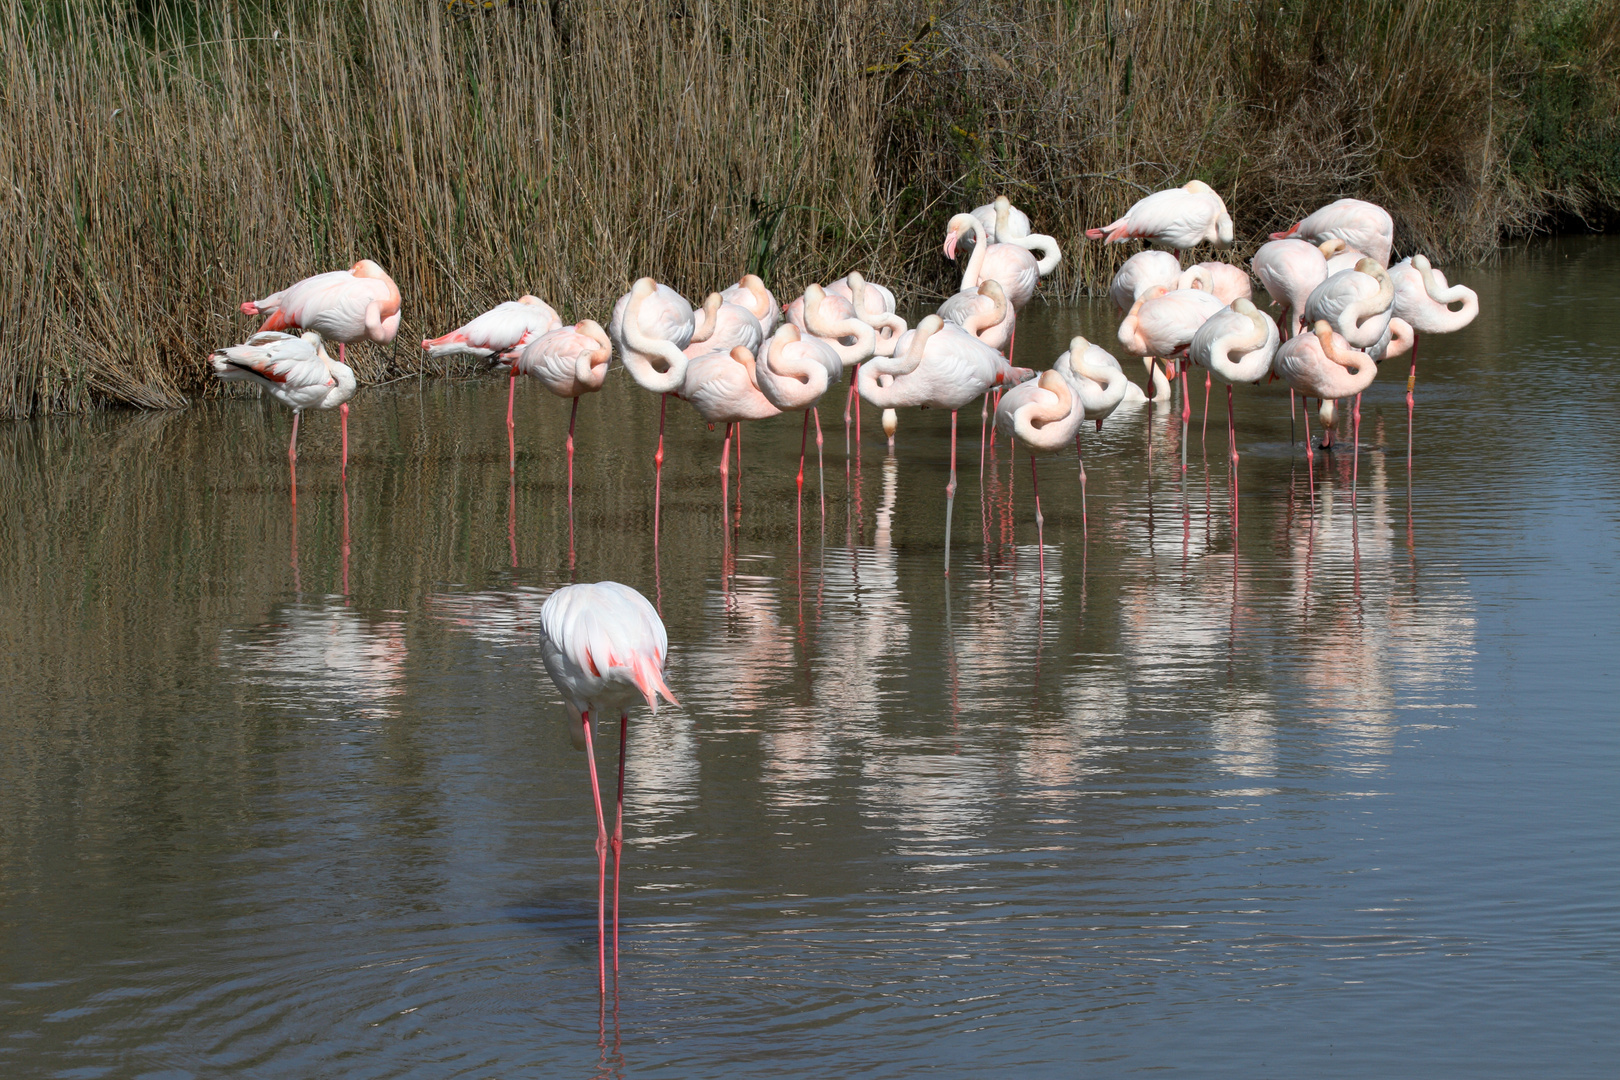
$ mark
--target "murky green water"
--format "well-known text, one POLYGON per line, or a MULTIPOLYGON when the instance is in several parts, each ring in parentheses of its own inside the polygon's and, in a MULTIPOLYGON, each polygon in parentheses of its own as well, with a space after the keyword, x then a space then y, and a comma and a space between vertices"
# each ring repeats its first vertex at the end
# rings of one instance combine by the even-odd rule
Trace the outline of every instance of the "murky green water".
MULTIPOLYGON (((846 459, 839 406, 826 408, 825 519, 812 466, 796 548, 797 421, 748 425, 740 525, 728 538, 716 475, 720 436, 672 404, 658 562, 653 561, 651 459, 658 409, 622 375, 581 407, 573 533, 565 505, 565 405, 528 386, 518 400, 519 472, 508 486, 503 385, 494 381, 373 388, 356 401, 347 488, 337 473, 335 416, 306 424, 293 523, 280 407, 236 398, 171 415, 118 415, 0 427, 0 1074, 22 1077, 746 1076, 1117 1075, 1152 1070, 1190 1076, 1607 1076, 1620 1052, 1617 487, 1620 244, 1572 240, 1465 273, 1485 312, 1466 333, 1422 340, 1412 472, 1407 471, 1403 360, 1367 395, 1356 500, 1347 452, 1317 463, 1314 494, 1278 388, 1238 392, 1240 528, 1230 513, 1222 398, 1201 440, 1198 385, 1184 476, 1179 416, 1121 415, 1087 438, 1089 542, 1072 457, 1042 461, 1045 579, 1039 576, 1028 460, 997 446, 979 479, 978 415, 964 416, 951 583, 940 576, 948 417, 906 413, 892 459, 868 410, 859 463, 846 459), (595 994, 593 825, 586 777, 534 648, 535 615, 557 583, 607 577, 660 600, 682 709, 632 721, 622 973, 603 1011, 595 994)), ((1025 318, 1020 359, 1045 367, 1074 330, 1111 342, 1114 315, 1100 304, 1025 318)))

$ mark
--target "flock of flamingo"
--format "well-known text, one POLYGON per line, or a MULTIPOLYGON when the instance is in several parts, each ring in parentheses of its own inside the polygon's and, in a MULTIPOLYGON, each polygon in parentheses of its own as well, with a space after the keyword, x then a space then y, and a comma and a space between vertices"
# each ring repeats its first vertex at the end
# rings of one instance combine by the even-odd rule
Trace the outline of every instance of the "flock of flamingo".
MULTIPOLYGON (((959 291, 911 328, 898 313, 894 292, 853 272, 782 305, 759 277, 750 274, 695 306, 668 286, 643 276, 616 302, 607 328, 589 318, 566 326, 553 308, 532 294, 500 304, 456 330, 421 343, 431 356, 467 355, 487 359, 508 373, 509 468, 516 470, 512 404, 518 375, 532 375, 554 394, 573 401, 567 444, 569 505, 573 487, 573 431, 579 396, 602 388, 615 350, 635 382, 660 396, 660 432, 654 460, 655 544, 668 397, 686 400, 708 424, 726 424, 720 467, 723 490, 740 424, 794 411, 803 413, 798 483, 801 494, 810 425, 822 447, 819 403, 852 366, 844 414, 847 445, 852 414, 859 446, 860 398, 879 409, 892 447, 900 407, 948 409, 952 424, 944 561, 949 575, 958 411, 980 399, 982 444, 993 411, 995 429, 1036 456, 1077 448, 1084 509, 1083 422, 1101 423, 1124 405, 1169 409, 1172 380, 1180 380, 1182 423, 1190 423, 1189 366, 1205 369, 1205 424, 1212 379, 1226 383, 1234 516, 1238 454, 1230 387, 1278 378, 1306 400, 1306 453, 1314 469, 1307 399, 1318 398, 1325 450, 1331 451, 1336 402, 1353 399, 1353 450, 1359 455, 1360 398, 1386 359, 1412 353, 1406 404, 1412 413, 1418 334, 1458 331, 1478 314, 1475 292, 1452 284, 1419 253, 1390 266, 1395 231, 1390 213, 1362 199, 1337 199, 1260 246, 1248 268, 1211 260, 1183 268, 1178 251, 1233 244, 1232 220, 1219 194, 1197 180, 1141 198, 1123 217, 1085 236, 1111 244, 1136 239, 1162 244, 1129 257, 1108 289, 1123 316, 1117 340, 1145 364, 1149 389, 1137 387, 1110 352, 1080 336, 1041 374, 1012 364, 1017 316, 1062 258, 1054 238, 1031 232, 1029 219, 1004 197, 948 220, 943 253, 954 261, 964 240, 973 242, 959 291), (1281 310, 1277 320, 1254 305, 1251 273, 1281 310)), ((615 582, 561 586, 543 604, 540 631, 541 656, 590 750, 593 714, 620 715, 618 813, 612 834, 606 828, 594 754, 587 753, 597 823, 599 991, 606 992, 606 858, 614 857, 613 970, 618 971, 618 920, 627 710, 636 700, 676 702, 664 678, 668 644, 660 615, 641 593, 615 582)), ((211 354, 220 379, 255 381, 295 412, 288 460, 296 464, 298 419, 304 409, 339 409, 346 472, 348 402, 358 388, 345 345, 392 341, 400 324, 401 294, 377 263, 363 259, 347 270, 318 274, 240 309, 268 319, 246 342, 211 354), (323 347, 327 340, 340 344, 335 362, 323 347)), ((1037 476, 1034 512, 1044 554, 1037 476)))

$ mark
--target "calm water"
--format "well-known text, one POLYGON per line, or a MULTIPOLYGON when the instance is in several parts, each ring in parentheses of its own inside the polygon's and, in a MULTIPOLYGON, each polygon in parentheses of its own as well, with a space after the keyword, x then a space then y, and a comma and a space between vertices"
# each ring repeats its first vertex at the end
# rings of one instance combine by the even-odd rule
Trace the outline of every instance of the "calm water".
MULTIPOLYGON (((895 1076, 1007 1070, 1017 1076, 1609 1076, 1620 1051, 1620 744, 1617 720, 1620 244, 1572 240, 1465 273, 1486 311, 1467 332, 1422 340, 1411 472, 1402 359, 1366 397, 1356 500, 1348 452, 1317 462, 1315 496, 1278 387, 1238 393, 1240 528, 1230 512, 1222 398, 1201 441, 1198 384, 1184 476, 1179 417, 1121 414, 1087 437, 1089 543, 1072 456, 1041 462, 1046 577, 1039 577, 1028 460, 997 446, 979 483, 978 412, 963 416, 951 583, 940 576, 948 417, 905 413, 893 458, 868 410, 859 464, 845 458, 840 406, 825 408, 825 518, 812 463, 796 550, 796 418, 746 427, 741 523, 729 537, 715 473, 721 436, 672 404, 659 562, 653 562, 650 460, 658 409, 622 375, 581 407, 572 551, 562 450, 567 405, 522 387, 517 481, 507 484, 503 382, 407 383, 364 391, 353 412, 350 480, 340 483, 334 415, 306 424, 294 524, 283 448, 291 417, 274 404, 236 398, 169 415, 122 414, 0 427, 0 1074, 22 1077, 895 1076), (593 825, 586 774, 533 643, 539 604, 558 583, 604 578, 626 581, 660 600, 682 709, 632 719, 622 977, 602 1013, 595 993, 593 825)), ((1098 305, 1030 313, 1019 333, 1020 358, 1046 367, 1072 331, 1112 341, 1113 313, 1098 305)))

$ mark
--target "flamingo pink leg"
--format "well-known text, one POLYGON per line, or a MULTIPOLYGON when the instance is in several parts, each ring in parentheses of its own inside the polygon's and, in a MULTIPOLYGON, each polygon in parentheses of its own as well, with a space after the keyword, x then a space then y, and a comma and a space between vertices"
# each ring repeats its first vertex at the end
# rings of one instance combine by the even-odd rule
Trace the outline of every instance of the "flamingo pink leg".
POLYGON ((1190 403, 1190 393, 1187 366, 1187 360, 1180 361, 1179 379, 1181 388, 1182 404, 1182 419, 1184 424, 1190 423, 1191 408, 1190 403))
POLYGON ((509 473, 515 473, 515 432, 514 415, 515 387, 517 379, 517 372, 515 366, 509 378, 509 398, 506 419, 506 425, 508 429, 509 449, 509 473))
POLYGON ((1231 465, 1233 509, 1233 525, 1235 534, 1239 511, 1237 470, 1239 459, 1235 430, 1235 425, 1233 407, 1233 391, 1229 383, 1227 392, 1228 404, 1229 447, 1231 465))
POLYGON ((654 540, 655 552, 658 544, 661 504, 661 471, 664 458, 664 433, 665 415, 667 407, 667 394, 662 394, 660 398, 660 423, 657 447, 655 454, 655 517, 654 540))
POLYGON ((1079 465, 1079 476, 1082 488, 1082 506, 1083 540, 1089 540, 1089 529, 1086 502, 1086 486, 1087 480, 1081 445, 1081 436, 1078 430, 1076 436, 1076 448, 1079 465))
POLYGON ((614 856, 613 948, 613 970, 617 976, 619 969, 619 919, 620 897, 620 868, 623 843, 623 805, 624 799, 628 717, 626 712, 621 712, 616 821, 615 829, 611 839, 611 845, 614 856))
POLYGON ((858 363, 852 366, 849 392, 846 398, 846 405, 844 414, 846 447, 846 459, 850 453, 850 434, 852 419, 852 410, 857 397, 858 374, 860 366, 858 363))
POLYGON ((1413 440, 1412 436, 1415 381, 1416 377, 1418 342, 1418 334, 1414 329, 1413 336, 1411 366, 1408 381, 1406 399, 1408 407, 1408 465, 1409 473, 1411 468, 1413 440))
POLYGON ((340 405, 340 422, 342 453, 341 474, 346 480, 347 450, 348 446, 347 429, 347 421, 350 407, 345 403, 340 405))
POLYGON ((606 947, 606 904, 605 895, 606 861, 609 843, 602 806, 592 738, 592 728, 589 711, 582 712, 582 729, 597 822, 597 836, 595 848, 599 862, 598 917, 598 945, 599 993, 605 995, 606 947))
POLYGON ((1207 442, 1207 420, 1212 384, 1212 378, 1210 373, 1206 370, 1206 380, 1204 390, 1204 399, 1201 438, 1201 443, 1207 442))
POLYGON ((568 463, 568 492, 567 503, 571 513, 573 504, 574 476, 574 452, 575 448, 574 435, 576 417, 579 398, 577 396, 572 399, 569 428, 566 443, 568 463))
POLYGON ((798 473, 796 480, 796 528, 797 548, 802 551, 802 491, 804 483, 804 465, 810 417, 810 410, 806 409, 804 413, 804 420, 801 433, 801 453, 798 473))
POLYGON ((295 464, 297 459, 296 448, 296 444, 301 414, 301 411, 295 410, 288 452, 289 462, 295 464))
POLYGON ((1352 487, 1352 505, 1356 502, 1357 477, 1359 464, 1359 430, 1361 411, 1361 395, 1357 393, 1353 409, 1353 421, 1352 428, 1353 450, 1352 487))
POLYGON ((1309 428, 1309 415, 1310 411, 1308 398, 1303 398, 1301 414, 1305 429, 1307 454, 1308 472, 1312 505, 1314 511, 1314 455, 1312 445, 1312 439, 1309 428))
POLYGON ((814 421, 817 436, 818 462, 818 488, 822 517, 825 518, 825 490, 823 452, 824 441, 821 426, 819 422, 819 409, 813 406, 811 410, 814 421))
POLYGON ((944 572, 947 577, 949 573, 951 526, 954 498, 957 488, 956 463, 957 437, 957 411, 953 410, 951 414, 952 431, 951 436, 951 453, 950 478, 946 489, 947 497, 947 509, 945 525, 945 539, 944 572))
POLYGON ((1038 543, 1040 582, 1044 587, 1044 520, 1041 510, 1038 489, 1038 468, 1036 458, 1032 452, 1030 456, 1032 476, 1032 487, 1038 543))

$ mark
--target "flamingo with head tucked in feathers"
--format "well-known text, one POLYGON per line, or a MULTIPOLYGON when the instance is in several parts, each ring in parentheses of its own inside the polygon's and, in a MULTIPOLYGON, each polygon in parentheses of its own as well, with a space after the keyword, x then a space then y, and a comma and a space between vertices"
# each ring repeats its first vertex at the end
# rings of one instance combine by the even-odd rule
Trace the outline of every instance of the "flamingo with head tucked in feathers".
POLYGON ((1230 246, 1234 240, 1232 220, 1221 197, 1202 181, 1193 180, 1180 187, 1155 192, 1134 203, 1126 214, 1106 226, 1086 230, 1086 237, 1109 243, 1120 243, 1130 239, 1150 240, 1181 250, 1189 249, 1206 242, 1218 246, 1230 246))
MULTIPOLYGON (((1353 395, 1357 400, 1355 415, 1356 469, 1359 461, 1359 396, 1376 377, 1377 365, 1371 356, 1355 348, 1325 320, 1317 320, 1311 331, 1297 335, 1278 347, 1272 362, 1273 370, 1296 391, 1307 397, 1317 397, 1325 403, 1353 395)), ((1307 408, 1306 412, 1308 465, 1314 465, 1314 459, 1309 434, 1307 408)))
POLYGON ((325 340, 339 342, 339 362, 346 366, 346 344, 367 340, 386 344, 395 338, 401 319, 401 298, 397 285, 378 263, 364 258, 347 270, 328 272, 300 280, 289 287, 260 300, 242 302, 241 309, 244 314, 268 316, 259 332, 304 329, 318 334, 325 340))
POLYGON ((721 291, 724 302, 735 304, 748 309, 760 323, 764 335, 768 336, 774 332, 781 319, 781 309, 774 294, 767 288, 761 278, 753 274, 744 274, 738 282, 721 291))
POLYGON ((346 475, 348 402, 358 389, 353 371, 346 364, 330 359, 318 334, 312 331, 296 336, 276 331, 260 331, 243 344, 221 349, 211 354, 210 360, 221 381, 253 381, 266 389, 276 399, 293 410, 294 418, 288 450, 289 462, 295 465, 299 419, 304 408, 339 409, 342 434, 342 470, 346 475))
POLYGON ((608 330, 610 337, 619 347, 622 362, 638 385, 661 396, 659 436, 655 453, 655 503, 654 544, 657 545, 661 502, 661 471, 664 454, 664 428, 668 394, 680 392, 684 384, 688 359, 683 350, 690 344, 696 325, 692 306, 678 293, 648 276, 635 281, 630 291, 617 301, 608 330))
POLYGON ((1384 267, 1388 267, 1393 243, 1394 226, 1392 216, 1379 205, 1359 199, 1343 198, 1326 205, 1298 222, 1288 230, 1271 234, 1271 239, 1278 240, 1297 237, 1315 244, 1333 238, 1341 239, 1348 247, 1364 253, 1384 267))
POLYGON ((612 581, 564 586, 552 593, 540 610, 539 645, 544 666, 572 713, 577 714, 586 753, 597 826, 596 849, 599 867, 598 897, 599 993, 606 994, 606 860, 610 849, 614 857, 613 969, 618 972, 619 885, 623 838, 624 769, 628 731, 628 708, 643 700, 655 716, 659 697, 678 705, 665 677, 668 649, 667 631, 653 606, 638 591, 612 581), (619 712, 620 733, 616 823, 611 836, 606 828, 592 738, 593 716, 619 712))
POLYGON ((1239 460, 1236 441, 1232 389, 1234 383, 1255 384, 1272 372, 1272 361, 1280 342, 1278 328, 1268 315, 1260 311, 1247 299, 1237 299, 1230 305, 1207 319, 1194 336, 1187 351, 1190 359, 1227 385, 1229 436, 1229 452, 1234 474, 1239 460))
MULTIPOLYGON (((896 314, 896 299, 892 290, 880 284, 868 281, 860 272, 852 272, 826 286, 827 294, 843 296, 851 302, 856 316, 874 328, 876 335, 873 348, 875 356, 892 356, 899 338, 909 329, 905 319, 896 314)), ((847 429, 853 411, 857 444, 860 437, 860 399, 857 393, 855 373, 860 365, 855 365, 851 377, 845 415, 847 448, 847 429)), ((893 409, 884 409, 881 415, 881 423, 892 452, 897 428, 897 412, 893 409)))
POLYGON ((901 339, 893 357, 875 358, 862 366, 858 376, 859 393, 866 401, 882 408, 917 406, 949 409, 952 423, 950 478, 946 490, 945 573, 949 573, 950 526, 956 488, 956 431, 958 410, 993 387, 1019 383, 1034 374, 1027 369, 1015 368, 997 351, 957 325, 945 323, 938 315, 929 315, 901 339))
MULTIPOLYGON (((754 369, 755 381, 761 393, 780 411, 804 411, 804 425, 801 435, 801 455, 796 483, 798 493, 802 497, 806 448, 809 425, 818 403, 830 386, 842 378, 843 363, 834 348, 826 341, 814 335, 803 334, 797 327, 785 322, 767 342, 757 358, 754 369)), ((818 416, 815 417, 819 468, 823 439, 818 416)))
POLYGON ((599 391, 604 384, 611 362, 611 342, 605 330, 595 321, 586 319, 570 327, 558 327, 535 338, 520 348, 513 348, 501 356, 499 362, 509 367, 513 380, 522 373, 535 377, 554 395, 571 399, 570 419, 566 444, 568 463, 568 506, 572 509, 574 434, 579 398, 587 393, 599 391))
POLYGON ((1313 325, 1318 321, 1325 321, 1357 349, 1375 345, 1387 331, 1393 313, 1394 285, 1387 271, 1374 259, 1368 257, 1359 261, 1354 269, 1332 274, 1312 291, 1304 306, 1304 318, 1313 325))

